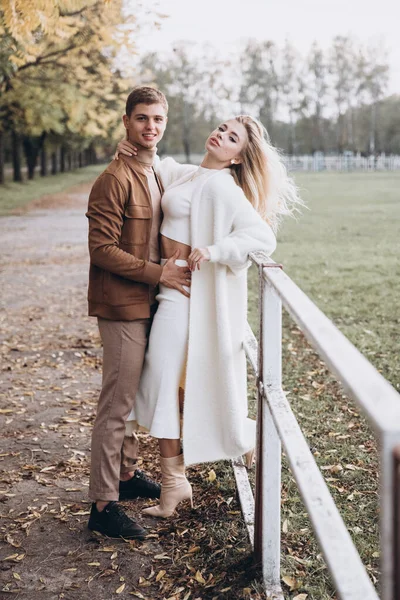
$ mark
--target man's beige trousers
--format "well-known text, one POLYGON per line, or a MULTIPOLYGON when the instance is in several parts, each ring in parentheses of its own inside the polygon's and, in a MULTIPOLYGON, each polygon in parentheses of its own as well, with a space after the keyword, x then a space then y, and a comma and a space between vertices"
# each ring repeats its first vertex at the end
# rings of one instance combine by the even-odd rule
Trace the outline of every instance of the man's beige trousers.
POLYGON ((125 423, 133 405, 139 384, 150 327, 151 319, 141 319, 133 321, 113 321, 99 318, 98 323, 103 346, 103 369, 102 386, 92 436, 89 496, 92 501, 116 501, 119 497, 119 486, 120 472, 128 472, 134 470, 138 454, 138 439, 134 432, 129 437, 125 437, 125 423))

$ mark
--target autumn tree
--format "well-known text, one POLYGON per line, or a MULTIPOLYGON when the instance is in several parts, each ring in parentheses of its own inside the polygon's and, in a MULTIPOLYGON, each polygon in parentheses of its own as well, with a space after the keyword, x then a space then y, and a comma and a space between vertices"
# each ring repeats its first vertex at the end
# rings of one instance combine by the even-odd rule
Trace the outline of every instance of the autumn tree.
POLYGON ((58 161, 65 166, 66 152, 79 153, 76 162, 84 162, 84 153, 95 139, 109 139, 118 122, 129 82, 121 77, 116 68, 116 63, 121 47, 126 52, 134 52, 133 33, 137 26, 137 17, 124 9, 122 0, 107 2, 103 0, 33 0, 29 2, 0 0, 0 36, 2 53, 0 60, 0 111, 2 130, 8 129, 12 141, 14 162, 14 179, 21 180, 19 153, 22 141, 27 161, 29 177, 33 177, 39 154, 48 144, 52 153, 53 172, 57 170, 58 161))

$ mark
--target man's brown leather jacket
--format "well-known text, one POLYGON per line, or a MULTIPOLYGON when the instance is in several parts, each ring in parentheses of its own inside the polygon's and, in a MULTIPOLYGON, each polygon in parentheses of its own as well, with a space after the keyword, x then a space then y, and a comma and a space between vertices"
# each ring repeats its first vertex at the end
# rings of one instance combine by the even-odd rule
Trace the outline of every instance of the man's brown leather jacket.
POLYGON ((153 214, 152 203, 146 173, 135 158, 120 155, 119 160, 114 160, 98 178, 94 184, 89 197, 87 216, 89 220, 89 242, 90 264, 88 297, 89 307, 89 315, 114 320, 132 320, 149 317, 152 288, 158 284, 162 271, 162 266, 149 261, 149 245, 153 214))

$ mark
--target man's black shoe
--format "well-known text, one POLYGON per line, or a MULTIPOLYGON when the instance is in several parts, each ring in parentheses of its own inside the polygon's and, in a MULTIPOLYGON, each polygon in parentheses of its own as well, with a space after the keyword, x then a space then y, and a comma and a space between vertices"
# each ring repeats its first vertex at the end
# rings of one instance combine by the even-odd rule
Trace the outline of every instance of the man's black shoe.
POLYGON ((112 500, 100 513, 96 508, 96 504, 93 502, 88 525, 88 529, 97 531, 111 538, 144 539, 147 535, 146 530, 139 525, 136 521, 128 517, 120 505, 112 500))
POLYGON ((161 486, 152 480, 141 470, 137 469, 132 477, 126 481, 120 481, 119 488, 119 500, 123 500, 134 499, 140 497, 153 499, 160 498, 161 490, 161 486))

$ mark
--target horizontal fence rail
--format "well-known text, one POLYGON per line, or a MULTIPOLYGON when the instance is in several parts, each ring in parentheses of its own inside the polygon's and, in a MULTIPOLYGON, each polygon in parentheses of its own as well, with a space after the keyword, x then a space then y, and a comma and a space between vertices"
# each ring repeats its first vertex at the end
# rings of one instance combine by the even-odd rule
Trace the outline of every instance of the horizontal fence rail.
MULTIPOLYGON (((400 495, 395 482, 400 486, 398 473, 400 436, 400 396, 396 391, 318 308, 277 265, 262 253, 254 253, 250 257, 259 270, 260 280, 260 325, 259 344, 248 326, 244 349, 257 377, 258 387, 258 426, 256 490, 255 503, 250 493, 239 493, 250 538, 254 543, 256 558, 262 561, 264 585, 271 598, 283 598, 280 586, 280 474, 280 442, 282 442, 290 467, 305 505, 339 597, 343 600, 378 600, 378 595, 370 580, 352 540, 283 391, 280 378, 281 351, 280 306, 285 308, 318 353, 368 420, 379 442, 381 463, 380 500, 382 600, 398 600, 394 578, 398 591, 399 519, 400 508, 396 503, 400 495)), ((242 461, 235 461, 234 467, 239 489, 245 473, 242 461)))

